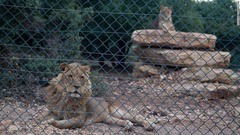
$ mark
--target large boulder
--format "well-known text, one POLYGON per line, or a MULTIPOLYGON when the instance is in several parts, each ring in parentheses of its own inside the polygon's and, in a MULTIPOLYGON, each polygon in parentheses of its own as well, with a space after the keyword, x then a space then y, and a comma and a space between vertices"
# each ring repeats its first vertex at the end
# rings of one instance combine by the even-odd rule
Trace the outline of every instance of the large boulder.
POLYGON ((193 67, 189 68, 185 68, 181 69, 180 73, 179 74, 180 78, 183 79, 195 81, 200 82, 217 82, 227 84, 233 84, 239 79, 239 75, 237 73, 230 69, 215 69, 208 67, 193 67))
POLYGON ((201 49, 205 49, 214 50, 215 45, 217 37, 215 35, 209 34, 198 33, 188 32, 183 32, 171 31, 165 32, 161 30, 145 29, 147 30, 137 30, 132 33, 132 37, 131 37, 133 41, 134 42, 142 46, 155 46, 159 47, 176 48, 184 48, 201 49))
POLYGON ((182 82, 170 84, 166 89, 170 94, 173 94, 191 96, 203 98, 207 99, 211 99, 228 98, 235 97, 239 96, 240 93, 239 88, 240 86, 238 85, 229 85, 217 83, 202 83, 191 81, 182 81, 182 82))
POLYGON ((132 77, 148 77, 153 76, 158 74, 158 70, 157 67, 150 65, 142 65, 136 64, 134 67, 132 75, 134 76, 132 77))
POLYGON ((205 51, 179 50, 162 49, 158 48, 151 48, 135 47, 137 48, 133 48, 134 53, 140 57, 144 62, 148 62, 152 64, 159 65, 179 66, 182 67, 196 67, 201 66, 201 67, 205 66, 209 67, 222 68, 226 67, 229 65, 231 56, 229 52, 213 51, 214 52, 207 51, 205 51))

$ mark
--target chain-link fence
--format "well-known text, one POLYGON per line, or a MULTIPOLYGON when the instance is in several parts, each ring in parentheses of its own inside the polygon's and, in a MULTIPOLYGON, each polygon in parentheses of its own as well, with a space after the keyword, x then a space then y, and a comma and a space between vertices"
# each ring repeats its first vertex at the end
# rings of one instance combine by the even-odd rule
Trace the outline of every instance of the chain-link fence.
POLYGON ((94 0, 1 0, 0 5, 0 72, 0 133, 5 135, 12 134, 26 135, 37 134, 159 134, 168 134, 172 135, 179 134, 209 134, 240 134, 240 86, 239 82, 240 56, 239 2, 232 0, 152 0, 147 1, 139 0, 114 0, 108 1, 102 0, 98 1, 94 0))

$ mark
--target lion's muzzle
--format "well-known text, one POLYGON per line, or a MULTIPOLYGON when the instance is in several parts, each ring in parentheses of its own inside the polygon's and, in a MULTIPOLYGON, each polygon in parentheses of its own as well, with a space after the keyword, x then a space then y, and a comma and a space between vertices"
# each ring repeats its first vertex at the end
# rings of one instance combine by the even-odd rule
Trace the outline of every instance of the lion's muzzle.
POLYGON ((81 86, 73 86, 74 88, 74 90, 70 92, 69 91, 69 96, 72 97, 77 98, 81 98, 83 96, 78 92, 78 88, 79 90, 81 86))

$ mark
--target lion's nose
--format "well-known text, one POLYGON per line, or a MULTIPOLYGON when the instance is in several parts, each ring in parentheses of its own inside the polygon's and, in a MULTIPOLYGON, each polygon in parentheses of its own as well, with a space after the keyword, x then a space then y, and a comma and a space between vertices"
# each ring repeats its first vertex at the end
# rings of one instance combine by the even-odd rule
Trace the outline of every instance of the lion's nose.
POLYGON ((75 89, 79 89, 81 87, 79 86, 74 86, 75 89))

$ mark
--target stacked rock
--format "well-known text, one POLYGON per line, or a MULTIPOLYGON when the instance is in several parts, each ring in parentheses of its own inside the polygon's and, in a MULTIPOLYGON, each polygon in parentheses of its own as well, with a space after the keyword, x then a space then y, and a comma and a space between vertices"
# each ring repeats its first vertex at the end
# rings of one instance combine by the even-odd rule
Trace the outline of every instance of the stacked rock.
POLYGON ((215 51, 214 50, 215 45, 217 37, 211 34, 198 33, 188 32, 166 31, 155 29, 147 29, 143 30, 137 30, 132 33, 132 40, 138 47, 133 48, 133 52, 137 55, 142 62, 142 64, 135 66, 133 73, 136 76, 140 74, 144 74, 153 75, 158 74, 158 70, 156 67, 161 65, 183 67, 180 71, 178 78, 185 80, 193 81, 203 83, 209 82, 214 83, 216 82, 230 85, 234 84, 239 77, 240 76, 230 69, 224 69, 229 65, 231 56, 229 52, 215 51))

